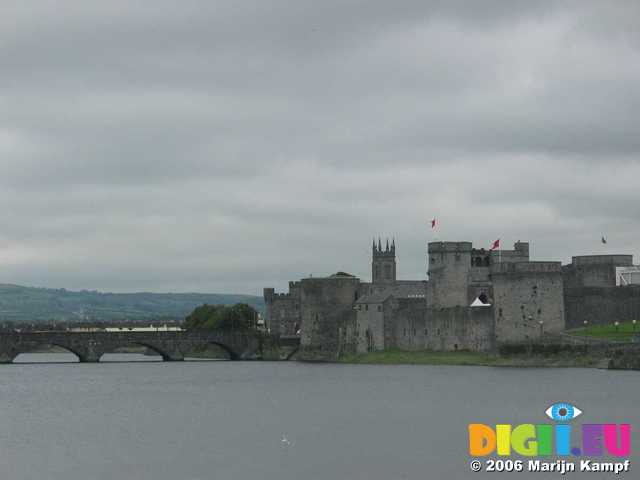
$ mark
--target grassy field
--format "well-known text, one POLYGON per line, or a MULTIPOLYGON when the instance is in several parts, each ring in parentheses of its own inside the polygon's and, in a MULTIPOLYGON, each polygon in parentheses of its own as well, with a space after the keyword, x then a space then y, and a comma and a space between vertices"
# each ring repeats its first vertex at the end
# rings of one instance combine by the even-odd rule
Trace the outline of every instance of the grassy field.
POLYGON ((599 338, 610 340, 625 341, 632 341, 633 336, 636 334, 640 334, 640 321, 635 325, 630 321, 628 322, 622 322, 617 328, 614 324, 604 325, 598 325, 588 326, 584 328, 574 329, 567 332, 569 334, 599 338))
POLYGON ((579 355, 563 353, 545 356, 527 355, 516 355, 505 357, 486 353, 463 351, 449 352, 417 351, 411 352, 395 350, 386 350, 357 355, 346 355, 340 358, 340 363, 361 364, 401 364, 424 365, 452 365, 518 367, 605 367, 606 359, 595 354, 579 355))
POLYGON ((384 351, 377 351, 364 354, 343 356, 340 361, 344 363, 385 364, 404 364, 455 365, 488 365, 493 363, 496 357, 492 355, 474 352, 465 351, 449 352, 415 351, 386 350, 384 351))

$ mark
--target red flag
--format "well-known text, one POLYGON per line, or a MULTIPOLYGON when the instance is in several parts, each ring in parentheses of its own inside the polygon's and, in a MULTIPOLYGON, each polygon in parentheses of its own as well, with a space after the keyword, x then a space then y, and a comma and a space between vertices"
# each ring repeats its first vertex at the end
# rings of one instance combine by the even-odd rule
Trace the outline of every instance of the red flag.
POLYGON ((435 219, 432 219, 431 224, 432 229, 435 228, 437 223, 437 219, 433 218, 435 219))
POLYGON ((498 239, 494 241, 492 246, 490 250, 492 251, 496 249, 500 248, 500 239, 498 239))

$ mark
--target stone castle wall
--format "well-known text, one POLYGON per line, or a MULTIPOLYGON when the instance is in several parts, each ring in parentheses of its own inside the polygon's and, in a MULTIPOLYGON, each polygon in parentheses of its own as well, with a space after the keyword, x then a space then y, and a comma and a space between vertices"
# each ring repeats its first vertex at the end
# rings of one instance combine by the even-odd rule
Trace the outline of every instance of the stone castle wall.
POLYGON ((359 296, 363 296, 382 293, 388 293, 397 298, 405 297, 410 298, 426 298, 427 292, 427 286, 428 282, 425 280, 407 281, 402 280, 394 282, 393 284, 379 284, 360 282, 359 296))
POLYGON ((494 316, 493 307, 454 307, 441 309, 429 308, 425 303, 410 299, 403 299, 398 301, 398 307, 394 314, 394 320, 392 324, 391 347, 403 350, 419 350, 454 351, 458 350, 489 351, 494 348, 494 316))
POLYGON ((273 335, 294 335, 301 325, 301 297, 300 282, 289 282, 289 293, 275 293, 273 288, 264 288, 265 312, 265 324, 269 331, 273 335))
POLYGON ((584 321, 589 325, 612 324, 616 321, 640 320, 640 286, 633 285, 627 286, 616 286, 616 267, 627 267, 633 265, 633 255, 591 255, 572 257, 572 263, 563 267, 564 285, 564 292, 566 307, 566 329, 585 327, 584 321))
POLYGON ((429 268, 429 277, 427 298, 431 305, 436 305, 443 308, 468 305, 467 299, 468 295, 469 273, 471 266, 471 254, 472 246, 471 242, 432 242, 428 244, 429 268))
POLYGON ((587 287, 611 287, 616 285, 616 266, 633 266, 633 259, 631 255, 593 255, 589 256, 578 256, 572 257, 572 263, 563 267, 564 282, 566 288, 587 287))
POLYGON ((566 329, 585 327, 584 321, 588 321, 587 325, 597 325, 612 324, 616 321, 624 322, 634 320, 640 321, 640 285, 628 285, 630 286, 588 287, 566 288, 565 293, 566 307, 566 329))
POLYGON ((512 264, 500 264, 492 266, 492 275, 495 306, 495 331, 497 343, 516 342, 539 338, 544 333, 558 333, 564 330, 564 304, 562 271, 560 262, 524 262, 512 264))
POLYGON ((360 303, 355 306, 356 314, 354 325, 347 327, 345 342, 346 348, 350 348, 355 353, 364 353, 379 350, 383 350, 388 343, 388 339, 384 329, 393 321, 392 297, 389 297, 383 301, 367 303, 360 303))
POLYGON ((359 279, 352 277, 329 277, 327 278, 310 278, 301 280, 301 302, 302 308, 301 331, 301 349, 297 357, 303 360, 335 360, 340 353, 347 327, 355 322, 356 313, 352 306, 357 298, 359 287, 359 279))

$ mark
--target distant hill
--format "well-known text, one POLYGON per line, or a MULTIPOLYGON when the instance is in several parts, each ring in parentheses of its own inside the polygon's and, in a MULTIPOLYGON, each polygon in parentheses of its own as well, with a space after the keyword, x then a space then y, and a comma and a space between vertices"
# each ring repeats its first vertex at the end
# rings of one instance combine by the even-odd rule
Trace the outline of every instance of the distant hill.
POLYGON ((35 288, 0 283, 0 321, 27 322, 35 322, 52 320, 61 321, 119 321, 124 320, 139 321, 161 319, 182 319, 197 306, 204 304, 220 304, 231 305, 237 303, 247 303, 262 312, 264 307, 263 299, 258 296, 227 294, 177 293, 132 293, 128 294, 116 293, 102 293, 95 291, 81 291, 77 292, 60 289, 35 288))

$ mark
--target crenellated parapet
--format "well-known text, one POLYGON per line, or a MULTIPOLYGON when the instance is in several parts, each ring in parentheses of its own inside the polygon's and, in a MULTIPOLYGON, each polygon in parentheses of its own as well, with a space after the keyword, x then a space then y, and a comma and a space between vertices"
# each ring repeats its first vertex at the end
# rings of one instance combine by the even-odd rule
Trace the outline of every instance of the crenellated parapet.
POLYGON ((633 266, 633 255, 615 254, 610 255, 595 255, 573 256, 572 259, 572 265, 576 267, 591 265, 603 265, 626 266, 633 266))
POLYGON ((273 288, 264 288, 265 312, 265 323, 268 330, 271 334, 276 336, 285 335, 295 335, 300 328, 301 320, 300 296, 301 292, 301 282, 292 280, 289 284, 289 293, 276 293, 273 288))
POLYGON ((471 252, 472 248, 472 242, 462 241, 457 242, 445 241, 439 242, 428 242, 428 254, 437 254, 462 253, 471 252))
POLYGON ((492 275, 526 273, 551 273, 562 274, 562 267, 561 262, 549 261, 527 261, 529 262, 507 263, 497 263, 492 265, 490 269, 492 275))

